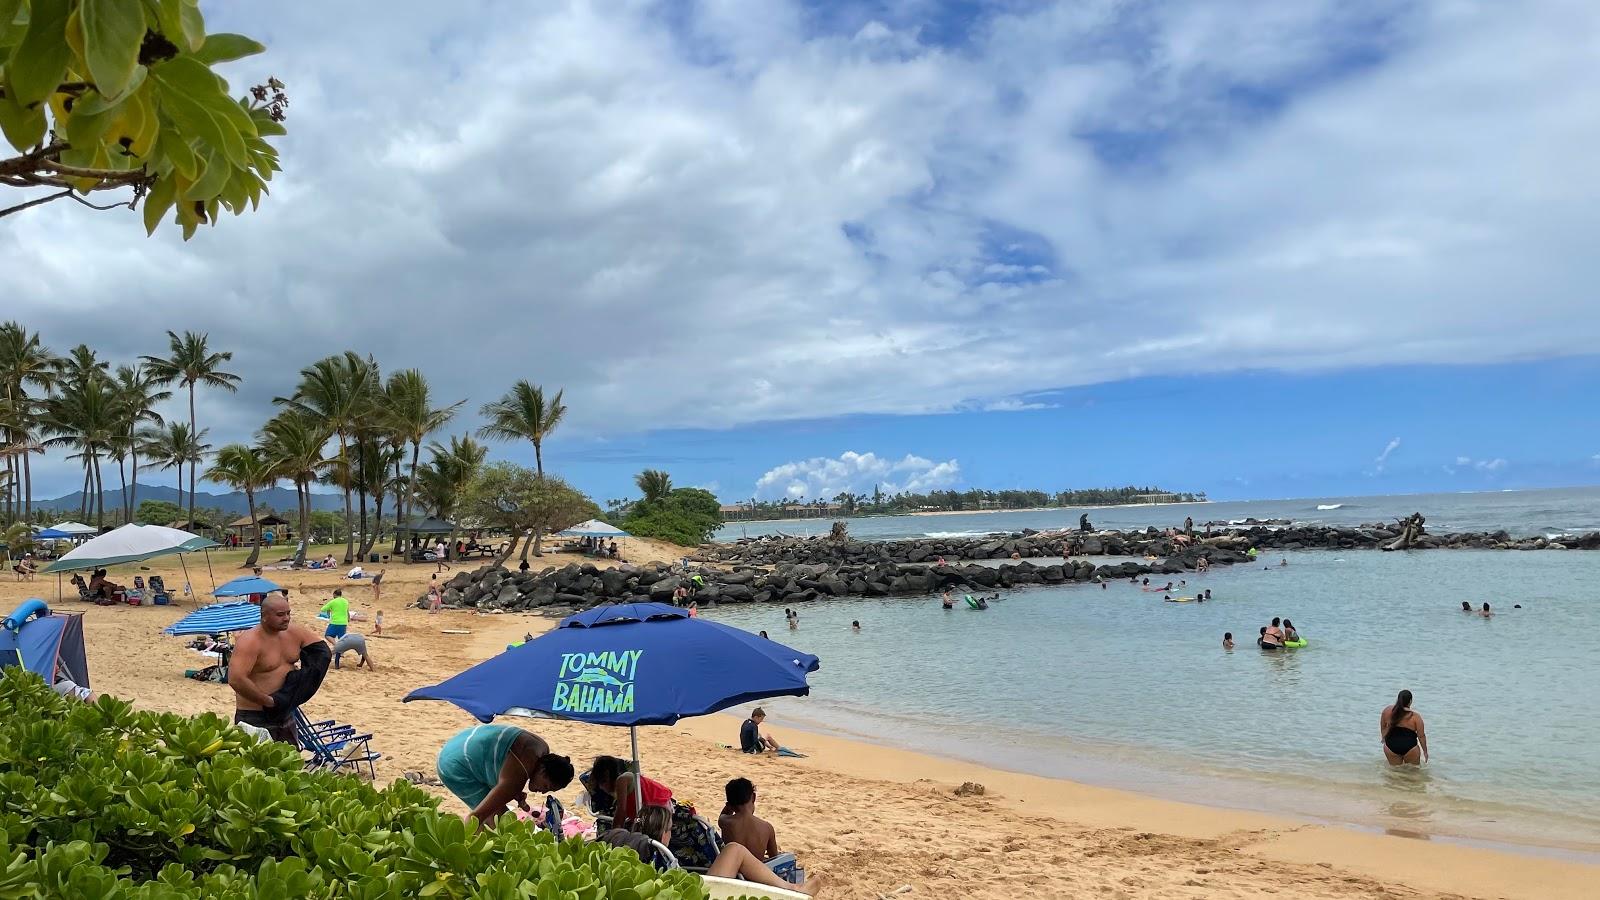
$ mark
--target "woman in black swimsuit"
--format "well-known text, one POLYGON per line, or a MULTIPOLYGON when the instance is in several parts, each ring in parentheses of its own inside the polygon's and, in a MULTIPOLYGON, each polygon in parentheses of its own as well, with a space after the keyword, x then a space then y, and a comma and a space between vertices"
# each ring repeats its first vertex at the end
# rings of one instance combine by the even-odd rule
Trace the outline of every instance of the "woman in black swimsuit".
POLYGON ((1401 690, 1394 705, 1384 709, 1380 716, 1380 733, 1386 759, 1392 765, 1419 764, 1429 758, 1423 718, 1411 708, 1412 696, 1410 690, 1401 690))

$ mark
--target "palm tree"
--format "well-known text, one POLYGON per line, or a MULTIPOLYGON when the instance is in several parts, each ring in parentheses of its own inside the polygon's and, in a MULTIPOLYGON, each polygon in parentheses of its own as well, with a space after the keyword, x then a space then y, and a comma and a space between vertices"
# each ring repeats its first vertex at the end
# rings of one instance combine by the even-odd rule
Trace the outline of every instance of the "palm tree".
MULTIPOLYGON (((468 437, 451 436, 448 448, 434 441, 430 446, 431 461, 419 469, 417 475, 417 498, 431 514, 443 520, 451 520, 459 503, 467 488, 482 466, 487 454, 487 448, 468 437)), ((453 553, 456 533, 453 529, 446 544, 448 553, 453 553)))
POLYGON ((252 530, 257 538, 243 567, 253 567, 258 560, 261 544, 255 497, 257 491, 269 489, 276 484, 278 477, 268 456, 259 448, 237 443, 220 448, 205 476, 208 481, 225 484, 235 490, 241 491, 246 495, 252 530))
MULTIPOLYGON (((274 402, 293 412, 324 422, 339 439, 339 465, 348 465, 348 440, 367 414, 377 388, 378 372, 376 363, 349 350, 341 356, 327 357, 301 370, 301 380, 293 395, 287 398, 275 398, 274 402)), ((346 522, 346 564, 353 562, 355 546, 347 525, 352 519, 350 480, 346 479, 343 491, 346 522)))
POLYGON ((111 456, 117 460, 121 477, 125 519, 131 523, 137 503, 137 482, 139 465, 140 427, 144 424, 163 425, 165 420, 154 410, 154 406, 170 398, 171 392, 159 389, 156 379, 143 364, 118 366, 115 377, 115 427, 110 449, 111 456), (124 460, 131 456, 132 478, 131 484, 123 470, 124 460))
MULTIPOLYGON (((31 517, 31 477, 30 454, 43 451, 33 434, 39 411, 26 392, 31 386, 47 392, 54 386, 56 368, 54 356, 44 347, 38 334, 30 334, 19 322, 9 321, 0 326, 0 399, 6 402, 11 414, 4 435, 7 452, 7 467, 12 473, 12 491, 17 485, 16 471, 20 462, 23 519, 31 517)), ((14 493, 8 490, 7 501, 11 515, 15 513, 14 493)))
POLYGON ((310 537, 310 486, 327 466, 322 452, 333 432, 323 420, 286 411, 268 421, 262 430, 261 441, 274 476, 292 481, 296 490, 301 541, 295 553, 295 564, 303 564, 310 537))
POLYGON ((646 469, 635 477, 635 482, 643 495, 642 504, 653 505, 663 501, 672 489, 671 476, 663 470, 646 469))
MULTIPOLYGON (((192 477, 194 468, 202 461, 210 446, 203 442, 209 431, 192 432, 185 422, 168 422, 165 429, 156 429, 145 432, 147 438, 145 452, 149 460, 163 469, 176 469, 179 507, 183 507, 184 488, 183 473, 185 467, 189 467, 192 477)), ((192 511, 194 499, 191 492, 188 509, 192 511)), ((191 513, 188 524, 191 528, 195 524, 191 513)))
POLYGON ((490 421, 478 429, 479 437, 497 440, 528 440, 533 444, 536 456, 536 471, 542 478, 542 444, 560 423, 567 409, 562 403, 563 391, 557 391, 547 404, 542 388, 522 379, 500 400, 484 405, 479 413, 490 421))
POLYGON ((374 525, 371 534, 365 534, 358 556, 365 559, 380 538, 384 499, 395 485, 396 479, 391 473, 398 465, 404 454, 403 447, 376 435, 358 445, 359 464, 358 469, 360 481, 357 486, 363 497, 370 494, 374 500, 374 525))
MULTIPOLYGON (((176 383, 188 388, 190 412, 188 430, 191 435, 204 435, 198 428, 195 410, 196 386, 200 384, 236 392, 241 377, 221 370, 221 365, 232 360, 232 352, 210 353, 208 345, 208 334, 185 331, 181 337, 173 331, 168 331, 169 343, 169 357, 143 356, 142 360, 154 380, 160 384, 176 383)), ((188 519, 192 525, 194 518, 194 501, 196 482, 195 468, 190 468, 188 519)))
MULTIPOLYGON (((536 473, 543 479, 542 444, 560 423, 567 409, 562 402, 563 391, 558 391, 547 403, 542 387, 536 386, 525 380, 519 380, 501 400, 484 405, 479 412, 489 421, 478 429, 478 436, 498 440, 529 440, 534 447, 536 458, 536 473)), ((534 554, 540 555, 539 545, 542 539, 542 529, 537 529, 534 538, 534 554)))
POLYGON ((47 446, 72 446, 79 451, 71 457, 83 461, 84 480, 80 510, 86 518, 92 511, 99 526, 104 524, 104 488, 100 470, 100 458, 110 450, 117 431, 115 386, 104 371, 108 364, 98 360, 90 348, 81 344, 59 365, 60 391, 45 401, 42 427, 51 437, 45 442, 47 446))
MULTIPOLYGON (((423 440, 449 422, 465 401, 459 401, 446 407, 434 407, 426 377, 418 369, 406 369, 391 374, 384 387, 384 401, 393 434, 411 445, 410 477, 404 491, 397 494, 396 521, 403 524, 407 518, 409 505, 415 495, 420 452, 423 440)), ((394 554, 402 554, 404 533, 397 527, 394 554)))

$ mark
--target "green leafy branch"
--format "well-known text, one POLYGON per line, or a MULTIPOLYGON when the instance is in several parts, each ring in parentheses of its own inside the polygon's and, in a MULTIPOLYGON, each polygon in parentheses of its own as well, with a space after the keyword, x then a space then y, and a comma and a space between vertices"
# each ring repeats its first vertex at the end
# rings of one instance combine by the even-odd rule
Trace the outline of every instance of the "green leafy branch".
POLYGON ((0 159, 0 186, 61 189, 0 210, 1 218, 66 196, 99 210, 144 203, 143 220, 149 233, 170 213, 188 239, 202 223, 214 223, 223 209, 236 214, 258 207, 272 174, 280 170, 277 151, 267 139, 282 136, 288 100, 283 84, 273 77, 237 99, 211 67, 262 52, 266 48, 246 36, 226 33, 207 34, 197 0, 0 0, 0 133, 19 155, 0 159), (102 207, 81 199, 91 193, 124 188, 132 189, 131 199, 102 207))

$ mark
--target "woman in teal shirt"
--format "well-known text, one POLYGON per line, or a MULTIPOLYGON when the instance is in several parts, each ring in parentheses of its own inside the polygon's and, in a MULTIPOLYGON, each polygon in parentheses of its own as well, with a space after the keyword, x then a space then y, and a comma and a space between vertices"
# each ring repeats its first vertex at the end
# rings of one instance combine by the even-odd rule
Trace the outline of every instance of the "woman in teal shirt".
POLYGON ((489 724, 467 729, 452 737, 441 750, 438 762, 438 775, 443 784, 469 807, 471 816, 487 827, 514 801, 523 808, 527 807, 526 791, 548 793, 564 789, 573 778, 574 768, 569 758, 552 754, 544 739, 513 726, 489 724))

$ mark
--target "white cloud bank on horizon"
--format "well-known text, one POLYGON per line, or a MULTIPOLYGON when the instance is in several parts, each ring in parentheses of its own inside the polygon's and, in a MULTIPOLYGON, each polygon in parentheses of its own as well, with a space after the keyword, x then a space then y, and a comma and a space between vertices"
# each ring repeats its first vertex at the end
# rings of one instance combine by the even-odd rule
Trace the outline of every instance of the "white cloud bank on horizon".
POLYGON ((903 492, 923 493, 953 486, 960 477, 959 462, 954 459, 938 462, 910 454, 898 460, 881 457, 872 452, 862 453, 848 450, 836 458, 819 457, 782 464, 767 471, 757 480, 754 497, 761 500, 775 500, 783 498, 829 500, 841 493, 871 494, 875 488, 887 495, 903 492))
MULTIPOLYGON (((444 400, 489 401, 519 377, 566 390, 571 435, 875 412, 1028 408, 1016 398, 1052 388, 1161 373, 1523 360, 1600 346, 1590 287, 1600 279, 1600 179, 1593 178, 1600 4, 1561 0, 1512 4, 1334 2, 1155 5, 1102 1, 1030 4, 982 15, 959 47, 929 46, 924 22, 784 3, 453 3, 347 3, 334 21, 320 4, 206 4, 212 27, 264 39, 268 54, 227 68, 236 90, 271 73, 288 82, 291 104, 281 173, 262 209, 180 243, 173 228, 146 240, 136 216, 60 203, 6 218, 0 228, 1 316, 23 320, 59 352, 83 341, 118 362, 163 350, 165 328, 207 330, 246 380, 238 396, 201 392, 201 417, 216 444, 249 436, 309 361, 348 348, 427 372, 444 400)), ((60 485, 73 489, 72 465, 51 457, 60 485)))

